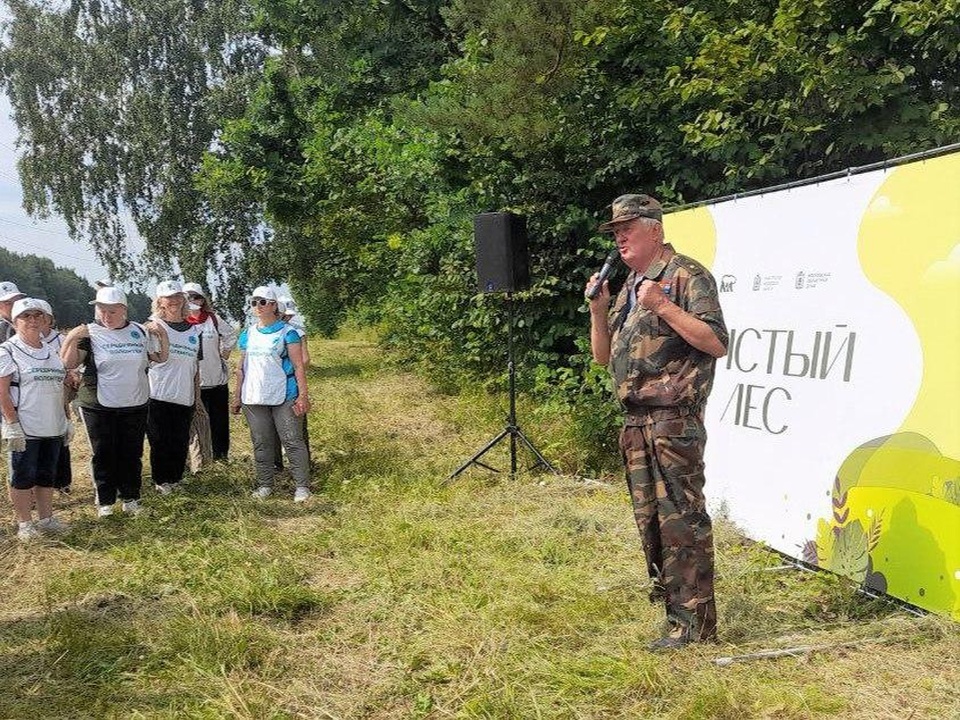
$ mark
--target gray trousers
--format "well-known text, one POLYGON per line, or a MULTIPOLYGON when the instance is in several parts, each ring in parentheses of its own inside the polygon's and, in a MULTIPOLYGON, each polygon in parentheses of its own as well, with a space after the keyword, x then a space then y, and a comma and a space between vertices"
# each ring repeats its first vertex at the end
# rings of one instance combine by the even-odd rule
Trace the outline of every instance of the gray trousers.
POLYGON ((278 436, 286 452, 289 464, 289 469, 297 487, 308 487, 310 482, 308 452, 303 430, 303 419, 294 415, 292 408, 294 400, 290 400, 278 406, 254 405, 243 405, 243 411, 249 425, 254 452, 255 469, 258 485, 272 487, 274 477, 277 471, 274 466, 275 458, 275 443, 278 436))

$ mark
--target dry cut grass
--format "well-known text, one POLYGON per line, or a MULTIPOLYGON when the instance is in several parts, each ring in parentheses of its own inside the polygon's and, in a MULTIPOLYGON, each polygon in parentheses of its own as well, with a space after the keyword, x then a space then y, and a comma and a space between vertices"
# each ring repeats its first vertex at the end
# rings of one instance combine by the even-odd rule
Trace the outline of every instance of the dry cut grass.
MULTIPOLYGON (((522 474, 515 480, 472 469, 452 484, 441 481, 500 428, 495 405, 434 394, 412 375, 382 368, 370 343, 340 340, 313 344, 311 432, 318 495, 304 508, 291 504, 289 478, 266 503, 248 498, 252 480, 246 428, 236 421, 232 462, 205 471, 180 494, 164 499, 146 490, 149 517, 93 519, 88 474, 78 462, 77 491, 63 507, 74 528, 62 541, 20 546, 8 531, 0 541, 3 604, 0 608, 0 718, 715 718, 960 718, 960 627, 944 618, 914 616, 888 604, 864 598, 835 577, 796 570, 776 570, 782 558, 744 541, 722 519, 717 523, 718 589, 723 642, 665 656, 648 654, 644 647, 658 633, 659 610, 648 605, 637 533, 620 479, 588 484, 575 478, 522 474), (715 658, 797 646, 825 647, 812 654, 716 666, 715 658)), ((489 461, 505 468, 502 448, 489 461)))

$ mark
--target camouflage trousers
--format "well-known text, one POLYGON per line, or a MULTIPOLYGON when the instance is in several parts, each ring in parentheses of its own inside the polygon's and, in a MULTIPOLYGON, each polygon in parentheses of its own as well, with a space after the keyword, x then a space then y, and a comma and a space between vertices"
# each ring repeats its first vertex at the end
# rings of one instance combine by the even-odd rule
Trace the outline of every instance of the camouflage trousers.
POLYGON ((689 632, 692 640, 708 640, 716 637, 716 608, 714 596, 714 556, 712 526, 703 495, 704 476, 703 456, 706 434, 701 418, 678 408, 657 408, 645 413, 628 415, 619 440, 636 522, 641 536, 649 574, 654 584, 650 602, 665 602, 668 622, 689 632))

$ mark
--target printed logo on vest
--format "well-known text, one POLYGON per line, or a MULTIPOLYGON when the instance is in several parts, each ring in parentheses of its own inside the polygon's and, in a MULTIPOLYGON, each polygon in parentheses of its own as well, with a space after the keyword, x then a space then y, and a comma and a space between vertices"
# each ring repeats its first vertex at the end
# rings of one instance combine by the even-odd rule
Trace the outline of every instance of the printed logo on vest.
POLYGON ((131 338, 135 339, 139 339, 141 336, 138 330, 134 329, 135 330, 131 330, 130 334, 131 338))

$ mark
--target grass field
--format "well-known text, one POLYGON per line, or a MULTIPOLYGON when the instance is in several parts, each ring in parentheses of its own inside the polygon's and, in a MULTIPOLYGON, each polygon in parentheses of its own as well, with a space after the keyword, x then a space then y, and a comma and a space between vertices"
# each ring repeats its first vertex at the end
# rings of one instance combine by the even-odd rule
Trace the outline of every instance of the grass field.
POLYGON ((503 424, 496 405, 435 394, 414 376, 380 365, 374 346, 359 340, 314 343, 310 429, 317 496, 304 506, 294 506, 288 477, 273 498, 255 502, 246 427, 236 420, 232 461, 204 472, 174 497, 145 490, 146 517, 94 519, 88 471, 78 464, 75 492, 60 511, 74 527, 62 540, 18 545, 10 523, 0 539, 0 718, 629 718, 960 718, 960 625, 936 616, 916 617, 883 602, 866 599, 832 576, 787 569, 778 555, 742 541, 722 518, 717 523, 720 643, 652 656, 644 647, 659 634, 660 610, 647 604, 640 544, 619 476, 588 483, 569 477, 523 474, 514 482, 474 469, 447 486, 441 481, 503 424), (715 658, 797 646, 826 646, 815 653, 717 666, 715 658))

